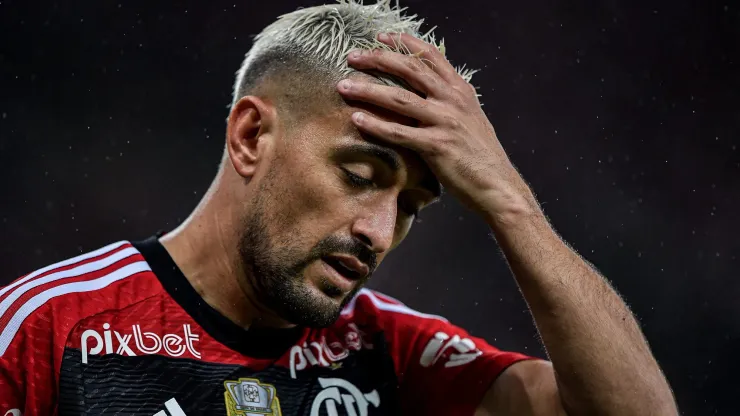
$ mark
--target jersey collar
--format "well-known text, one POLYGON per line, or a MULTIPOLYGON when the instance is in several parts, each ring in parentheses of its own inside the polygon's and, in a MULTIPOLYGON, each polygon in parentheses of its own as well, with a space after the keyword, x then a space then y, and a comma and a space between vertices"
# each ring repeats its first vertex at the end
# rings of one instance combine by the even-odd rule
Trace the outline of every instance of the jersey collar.
POLYGON ((159 241, 157 235, 146 240, 132 243, 135 248, 141 253, 164 288, 172 299, 189 314, 195 322, 215 340, 240 353, 255 358, 278 358, 297 342, 307 329, 300 327, 296 327, 288 329, 262 328, 244 329, 220 313, 204 301, 187 279, 164 247, 159 241))

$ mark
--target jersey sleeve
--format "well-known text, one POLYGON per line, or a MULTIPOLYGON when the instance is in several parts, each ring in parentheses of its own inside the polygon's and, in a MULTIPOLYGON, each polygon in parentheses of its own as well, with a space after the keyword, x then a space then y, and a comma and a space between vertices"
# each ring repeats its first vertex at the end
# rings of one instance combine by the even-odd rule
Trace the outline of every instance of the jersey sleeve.
POLYGON ((504 370, 516 362, 537 358, 518 353, 499 350, 481 338, 471 336, 468 332, 438 316, 424 314, 410 309, 394 299, 372 291, 364 291, 363 299, 358 298, 358 302, 365 301, 365 307, 374 309, 389 345, 399 382, 399 393, 403 414, 425 414, 472 415, 495 380, 504 370))
POLYGON ((55 395, 55 375, 53 369, 52 318, 48 308, 42 306, 21 320, 28 308, 21 300, 15 299, 13 290, 22 280, 21 278, 9 286, 0 288, 0 414, 13 416, 52 415, 54 410, 53 403, 55 395))
POLYGON ((16 373, 12 368, 10 361, 0 357, 0 414, 7 414, 14 415, 13 410, 16 414, 24 408, 24 394, 23 396, 24 387, 22 382, 16 373))
MULTIPOLYGON (((85 318, 108 309, 118 309, 151 294, 148 290, 151 285, 140 286, 130 282, 129 276, 140 276, 150 268, 139 252, 128 241, 120 241, 90 252, 44 267, 18 279, 7 286, 0 288, 0 415, 46 416, 55 414, 59 401, 66 400, 69 391, 60 391, 60 374, 65 358, 65 350, 72 332, 78 323, 85 318), (127 285, 128 289, 123 292, 118 284, 127 285)), ((156 283, 156 278, 151 275, 151 281, 156 283)))

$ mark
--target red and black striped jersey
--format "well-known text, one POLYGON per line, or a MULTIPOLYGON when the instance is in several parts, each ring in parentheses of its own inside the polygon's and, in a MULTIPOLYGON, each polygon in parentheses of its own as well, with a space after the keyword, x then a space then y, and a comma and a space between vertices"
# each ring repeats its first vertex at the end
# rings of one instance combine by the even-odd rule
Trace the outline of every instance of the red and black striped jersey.
POLYGON ((329 328, 243 329, 210 307, 194 289, 155 237, 142 242, 122 241, 33 272, 0 289, 0 415, 172 415, 301 415, 472 414, 493 381, 507 366, 531 356, 501 351, 444 319, 412 310, 397 300, 365 288, 344 308, 339 319, 329 328))

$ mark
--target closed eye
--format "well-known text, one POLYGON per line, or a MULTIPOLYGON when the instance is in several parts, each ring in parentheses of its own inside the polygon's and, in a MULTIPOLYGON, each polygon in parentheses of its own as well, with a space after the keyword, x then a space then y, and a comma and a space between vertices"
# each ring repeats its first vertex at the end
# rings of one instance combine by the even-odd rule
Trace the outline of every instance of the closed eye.
POLYGON ((361 188, 372 187, 375 185, 373 181, 356 174, 347 169, 343 168, 342 169, 345 174, 350 185, 356 188, 361 188))
MULTIPOLYGON (((372 180, 363 177, 345 168, 341 168, 345 175, 350 186, 357 189, 363 189, 377 186, 377 184, 372 180)), ((399 207, 407 216, 415 218, 419 216, 420 209, 412 203, 402 199, 399 203, 399 207)))

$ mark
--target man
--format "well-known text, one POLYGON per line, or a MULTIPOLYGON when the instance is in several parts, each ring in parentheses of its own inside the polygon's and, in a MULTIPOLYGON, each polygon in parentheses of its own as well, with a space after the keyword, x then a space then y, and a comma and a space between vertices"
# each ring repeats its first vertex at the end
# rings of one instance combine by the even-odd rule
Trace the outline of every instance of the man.
POLYGON ((420 22, 383 2, 370 6, 347 0, 338 4, 302 9, 282 17, 258 35, 238 74, 227 127, 224 157, 212 186, 190 217, 176 230, 139 243, 123 241, 31 273, 0 290, 0 414, 273 415, 474 414, 479 415, 676 415, 673 396, 633 316, 604 278, 556 235, 526 184, 506 156, 469 83, 471 73, 453 69, 430 35, 419 36, 420 22), (489 223, 532 312, 551 362, 499 350, 441 318, 413 311, 394 299, 361 287, 380 263, 406 236, 419 210, 440 198, 441 184, 489 223))

